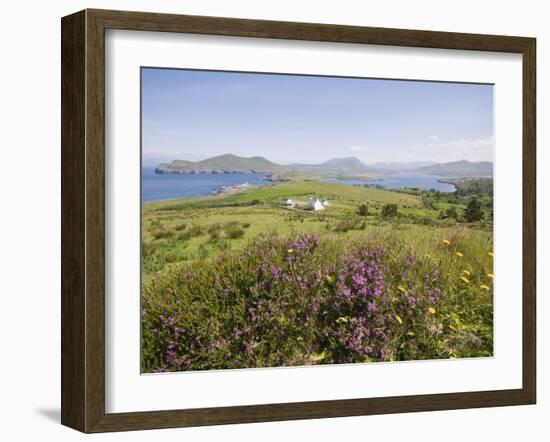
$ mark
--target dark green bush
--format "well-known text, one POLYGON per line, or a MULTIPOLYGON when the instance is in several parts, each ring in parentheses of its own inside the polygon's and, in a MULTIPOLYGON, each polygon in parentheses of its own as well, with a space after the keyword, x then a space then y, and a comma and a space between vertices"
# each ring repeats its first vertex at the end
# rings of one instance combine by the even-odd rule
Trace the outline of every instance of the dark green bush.
POLYGON ((358 208, 357 212, 359 216, 367 216, 369 215, 368 206, 367 204, 361 204, 358 208))
POLYGON ((381 216, 385 218, 398 216, 398 208, 397 204, 386 204, 382 207, 381 216))
POLYGON ((245 235, 243 234, 246 232, 239 227, 232 226, 230 227, 225 229, 225 233, 228 238, 232 239, 236 239, 240 238, 245 235))
POLYGON ((159 229, 157 230, 153 230, 151 233, 153 237, 153 238, 158 239, 168 238, 174 236, 174 232, 172 230, 164 229, 159 229))

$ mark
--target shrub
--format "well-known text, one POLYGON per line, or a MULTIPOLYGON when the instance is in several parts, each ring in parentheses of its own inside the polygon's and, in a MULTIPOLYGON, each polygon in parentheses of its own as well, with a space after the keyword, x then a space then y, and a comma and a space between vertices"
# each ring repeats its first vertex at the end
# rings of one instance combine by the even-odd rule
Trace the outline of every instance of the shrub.
POLYGON ((481 209, 481 203, 475 198, 469 202, 467 207, 464 212, 464 219, 468 222, 473 222, 481 220, 483 217, 483 212, 481 209))
POLYGON ((174 234, 174 232, 170 230, 166 229, 160 229, 156 230, 153 230, 151 233, 154 239, 160 239, 172 237, 174 234))
POLYGON ((220 224, 214 224, 210 226, 209 226, 207 230, 208 234, 213 235, 218 234, 218 236, 220 232, 222 227, 220 224))
POLYGON ((339 232, 343 233, 347 232, 351 230, 364 230, 366 227, 366 222, 361 218, 348 218, 337 223, 334 229, 335 232, 339 232))
POLYGON ((386 204, 382 207, 381 216, 385 218, 398 216, 398 209, 397 204, 386 204))
POLYGON ((191 235, 189 231, 184 231, 178 235, 178 239, 183 240, 181 241, 186 241, 190 239, 191 237, 191 235))
POLYGON ((186 229, 187 228, 187 224, 185 223, 181 223, 175 226, 175 228, 176 231, 181 231, 186 229))
POLYGON ((200 226, 197 225, 190 227, 188 230, 190 237, 194 237, 199 236, 204 234, 204 229, 200 226))
POLYGON ((361 204, 358 208, 357 212, 359 216, 368 216, 369 213, 367 204, 361 204))
POLYGON ((142 255, 142 262, 143 270, 147 272, 156 272, 162 270, 167 263, 171 263, 179 261, 183 261, 187 258, 180 243, 177 248, 173 247, 177 244, 172 241, 168 242, 164 241, 159 241, 153 242, 143 241, 141 249, 142 255))
POLYGON ((225 223, 223 226, 224 230, 225 229, 237 228, 240 227, 240 223, 237 221, 232 221, 225 223))
POLYGON ((236 239, 241 238, 244 234, 245 232, 240 227, 232 226, 230 227, 225 229, 225 233, 228 238, 232 239, 236 239))
POLYGON ((455 206, 450 206, 452 207, 448 207, 445 211, 441 210, 439 213, 438 218, 441 219, 453 219, 457 222, 460 218, 460 216, 455 206))
POLYGON ((144 258, 149 256, 153 254, 156 250, 156 246, 152 242, 142 241, 141 246, 141 251, 142 255, 144 258))
POLYGON ((164 259, 166 263, 172 263, 177 261, 181 259, 181 258, 180 254, 176 251, 172 250, 173 251, 168 251, 164 253, 164 259))
POLYGON ((200 236, 206 233, 203 227, 199 226, 192 226, 187 229, 183 231, 177 235, 177 238, 183 241, 186 241, 194 237, 200 236))
POLYGON ((458 221, 460 217, 457 210, 455 206, 448 207, 445 213, 447 218, 450 218, 458 221))

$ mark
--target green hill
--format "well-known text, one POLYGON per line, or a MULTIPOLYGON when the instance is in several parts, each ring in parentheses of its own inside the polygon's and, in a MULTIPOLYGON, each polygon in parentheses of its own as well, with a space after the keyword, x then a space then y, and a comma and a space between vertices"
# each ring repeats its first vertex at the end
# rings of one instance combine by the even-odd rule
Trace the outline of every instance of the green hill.
POLYGON ((236 170, 245 171, 249 170, 270 171, 280 169, 280 166, 260 156, 256 156, 248 158, 230 154, 225 154, 197 162, 196 164, 203 168, 236 170))
POLYGON ((170 163, 165 163, 159 164, 155 170, 156 173, 164 174, 179 173, 237 173, 254 172, 267 173, 281 170, 281 166, 269 161, 261 156, 257 156, 248 158, 230 154, 224 154, 196 162, 181 160, 175 160, 170 163))
POLYGON ((472 162, 465 160, 460 161, 437 164, 420 168, 416 170, 419 172, 436 175, 451 177, 491 177, 493 174, 493 163, 489 161, 476 162, 472 162))
POLYGON ((332 159, 325 162, 321 164, 321 167, 333 169, 341 169, 346 171, 350 171, 365 172, 371 170, 370 167, 365 164, 356 157, 348 157, 346 158, 332 159))
POLYGON ((158 165, 154 172, 161 174, 213 173, 239 173, 254 172, 272 174, 277 178, 283 178, 337 176, 365 176, 370 169, 368 166, 355 157, 332 159, 320 164, 301 164, 281 165, 270 161, 261 156, 247 157, 242 157, 232 154, 224 154, 196 162, 183 160, 175 160, 170 163, 163 163, 158 165))
POLYGON ((355 157, 349 157, 345 158, 338 158, 329 160, 320 164, 292 164, 287 167, 297 173, 320 175, 365 175, 372 169, 355 157))

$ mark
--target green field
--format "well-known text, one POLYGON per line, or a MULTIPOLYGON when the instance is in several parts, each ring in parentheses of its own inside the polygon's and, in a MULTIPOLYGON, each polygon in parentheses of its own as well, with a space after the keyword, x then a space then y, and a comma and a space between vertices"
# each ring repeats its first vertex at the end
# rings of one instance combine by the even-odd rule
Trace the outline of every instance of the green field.
POLYGON ((427 208, 419 196, 391 191, 350 186, 344 184, 302 181, 269 185, 232 195, 223 195, 148 203, 143 204, 143 268, 145 280, 149 280, 151 275, 173 264, 206 257, 220 251, 238 249, 258 235, 274 233, 284 235, 293 232, 306 232, 347 237, 375 231, 406 231, 411 238, 427 235, 451 235, 456 223, 438 219, 439 211, 454 205, 458 210, 464 210, 465 204, 452 204, 442 201, 427 208), (329 205, 322 213, 288 208, 281 204, 282 198, 289 197, 295 200, 305 200, 314 196, 329 200, 329 205), (388 219, 381 217, 381 209, 386 204, 398 204, 399 217, 388 219), (364 217, 357 215, 358 207, 362 204, 367 204, 369 215, 364 217), (447 231, 432 231, 434 225, 447 231))
MULTIPOLYGON (((154 371, 369 361, 483 356, 492 355, 492 196, 463 193, 459 196, 414 190, 401 192, 311 181, 294 181, 267 185, 235 194, 144 203, 142 209, 142 259, 144 300, 145 304, 143 370, 154 371), (384 248, 384 257, 374 267, 383 268, 384 294, 378 304, 386 321, 381 335, 391 336, 367 345, 372 353, 352 352, 349 342, 323 341, 318 330, 335 333, 325 315, 311 320, 312 311, 301 312, 309 302, 303 298, 309 291, 324 302, 343 288, 330 285, 349 270, 340 266, 348 259, 360 259, 361 250, 375 250, 384 248), (272 328, 255 330, 253 340, 259 337, 265 348, 256 350, 257 342, 250 341, 245 346, 227 341, 229 334, 247 333, 258 313, 246 314, 264 303, 283 312, 273 329, 283 328, 282 335, 272 336, 272 328), (330 202, 325 210, 317 212, 285 207, 281 202, 284 197, 300 201, 317 196, 330 202), (295 255, 293 244, 314 241, 300 272, 287 258, 295 255), (255 274, 270 266, 287 277, 265 292, 261 278, 255 274), (483 219, 475 222, 465 222, 467 202, 480 196, 483 219), (291 283, 292 277, 304 282, 312 272, 319 276, 327 286, 300 287, 303 282, 291 283), (302 314, 315 324, 315 330, 297 329, 289 323, 291 317, 298 321, 302 314), (214 346, 190 352, 195 340, 214 346), (281 301, 291 294, 300 303, 291 307, 281 301), (389 215, 386 209, 392 204, 397 211, 389 215), (181 336, 181 330, 187 330, 185 340, 181 336), (437 302, 431 294, 437 289, 437 302), (262 265, 262 255, 269 256, 262 265)), ((368 315, 353 317, 367 307, 357 304, 352 310, 335 318, 337 327, 356 327, 339 333, 360 333, 358 326, 368 315)))

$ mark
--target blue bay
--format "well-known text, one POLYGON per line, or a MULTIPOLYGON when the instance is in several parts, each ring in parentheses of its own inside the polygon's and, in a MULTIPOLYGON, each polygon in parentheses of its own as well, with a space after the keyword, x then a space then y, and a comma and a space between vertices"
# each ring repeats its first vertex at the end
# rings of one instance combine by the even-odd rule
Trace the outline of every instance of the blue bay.
MULTIPOLYGON (((210 195, 222 187, 247 183, 253 186, 257 187, 272 183, 264 179, 264 174, 245 173, 239 174, 214 174, 210 173, 200 174, 154 174, 154 167, 142 167, 142 201, 147 202, 181 198, 187 198, 210 195)), ((433 189, 445 192, 452 192, 456 189, 452 184, 438 182, 442 178, 438 176, 409 173, 398 173, 384 176, 381 180, 372 181, 357 179, 341 179, 331 178, 323 179, 324 182, 337 182, 350 185, 357 185, 380 186, 387 189, 416 188, 428 190, 433 189)))
POLYGON ((186 198, 210 195, 223 186, 229 186, 247 183, 257 187, 271 183, 265 179, 263 174, 244 173, 238 174, 154 174, 154 167, 142 167, 142 201, 146 202, 180 198, 186 198))
POLYGON ((353 185, 357 185, 380 186, 386 189, 394 189, 415 188, 425 190, 435 189, 444 192, 454 192, 455 188, 453 184, 439 182, 442 178, 441 176, 437 176, 410 172, 404 172, 384 176, 384 177, 378 180, 344 179, 336 179, 330 178, 321 180, 327 182, 338 182, 353 185))

